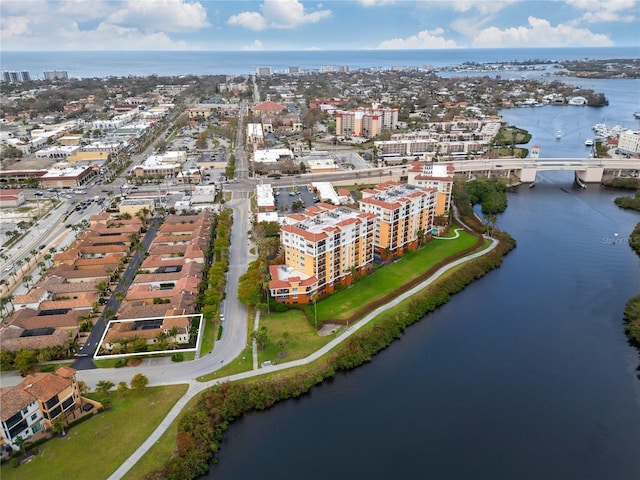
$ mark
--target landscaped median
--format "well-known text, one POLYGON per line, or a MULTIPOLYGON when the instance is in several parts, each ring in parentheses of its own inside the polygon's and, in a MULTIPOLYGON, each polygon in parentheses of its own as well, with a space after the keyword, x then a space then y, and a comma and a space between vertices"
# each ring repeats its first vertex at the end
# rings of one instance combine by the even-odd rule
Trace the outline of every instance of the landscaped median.
POLYGON ((500 265, 504 255, 515 247, 515 242, 508 234, 500 233, 499 239, 488 248, 455 262, 452 269, 441 268, 436 272, 437 278, 433 283, 415 281, 416 285, 394 299, 391 306, 381 306, 369 313, 362 321, 350 327, 338 338, 332 338, 323 348, 306 358, 285 364, 281 364, 256 372, 247 372, 228 377, 225 382, 205 391, 193 408, 183 413, 178 421, 176 439, 165 438, 158 447, 152 447, 148 455, 153 455, 155 448, 167 448, 167 442, 171 444, 174 454, 163 467, 143 477, 140 471, 127 478, 165 479, 170 478, 191 479, 206 473, 222 440, 222 436, 231 421, 249 411, 265 409, 282 400, 297 397, 305 393, 313 386, 334 375, 337 371, 350 369, 370 360, 373 355, 401 336, 404 329, 449 300, 451 295, 456 293, 473 281, 500 265), (376 323, 370 328, 360 328, 370 322, 376 323))

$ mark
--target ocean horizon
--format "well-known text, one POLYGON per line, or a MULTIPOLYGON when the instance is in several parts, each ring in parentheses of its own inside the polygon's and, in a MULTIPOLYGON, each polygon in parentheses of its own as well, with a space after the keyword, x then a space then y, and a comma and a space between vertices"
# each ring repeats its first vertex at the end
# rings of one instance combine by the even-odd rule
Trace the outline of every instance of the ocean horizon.
POLYGON ((246 75, 254 73, 258 67, 269 67, 275 73, 287 72, 290 67, 296 67, 302 70, 318 70, 324 66, 347 67, 351 70, 367 69, 416 68, 429 68, 440 69, 468 62, 484 63, 526 61, 550 61, 557 62, 587 58, 591 60, 640 58, 640 47, 607 47, 591 48, 578 47, 570 48, 443 49, 435 50, 311 50, 267 51, 34 51, 2 51, 2 71, 28 71, 33 79, 44 79, 44 71, 65 70, 71 78, 98 78, 136 76, 227 75, 246 75))

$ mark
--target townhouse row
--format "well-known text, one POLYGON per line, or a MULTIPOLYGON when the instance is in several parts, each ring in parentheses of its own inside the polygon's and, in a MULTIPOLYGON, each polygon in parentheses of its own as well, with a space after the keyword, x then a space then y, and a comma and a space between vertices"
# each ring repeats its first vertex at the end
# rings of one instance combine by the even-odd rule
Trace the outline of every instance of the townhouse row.
POLYGON ((213 214, 208 211, 203 211, 196 215, 170 215, 166 217, 149 247, 145 257, 116 314, 118 321, 111 323, 102 343, 103 353, 121 353, 122 345, 143 338, 147 345, 154 345, 162 339, 178 345, 185 345, 190 343, 190 314, 196 313, 196 302, 213 226, 213 214))

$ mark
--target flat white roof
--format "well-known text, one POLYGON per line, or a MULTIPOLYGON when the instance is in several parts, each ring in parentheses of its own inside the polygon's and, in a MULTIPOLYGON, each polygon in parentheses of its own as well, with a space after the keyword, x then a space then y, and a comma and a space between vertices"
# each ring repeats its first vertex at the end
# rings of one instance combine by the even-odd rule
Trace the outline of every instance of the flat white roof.
POLYGON ((293 152, 289 149, 268 149, 264 150, 255 150, 254 155, 253 161, 263 163, 275 163, 280 157, 284 156, 293 158, 293 152))
POLYGON ((258 207, 275 206, 275 201, 273 191, 271 184, 257 184, 256 187, 256 191, 257 203, 258 207))
POLYGON ((330 182, 312 182, 311 185, 313 188, 317 189, 320 199, 325 200, 331 200, 335 206, 340 204, 340 199, 336 191, 333 186, 330 182))

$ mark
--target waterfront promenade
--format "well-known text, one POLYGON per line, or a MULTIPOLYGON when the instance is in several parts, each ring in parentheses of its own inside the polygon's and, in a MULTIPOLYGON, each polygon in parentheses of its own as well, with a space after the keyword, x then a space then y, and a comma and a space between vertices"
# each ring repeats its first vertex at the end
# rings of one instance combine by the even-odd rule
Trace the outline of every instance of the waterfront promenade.
POLYGON ((320 349, 305 358, 281 364, 274 365, 229 376, 207 382, 198 382, 193 379, 186 382, 189 387, 186 393, 174 406, 160 424, 141 446, 110 476, 108 480, 117 480, 122 478, 162 436, 172 423, 180 414, 189 401, 194 397, 205 390, 221 383, 242 380, 309 364, 321 358, 362 328, 383 312, 398 305, 403 301, 430 285, 451 269, 469 261, 487 254, 493 250, 498 244, 498 240, 490 238, 491 243, 487 248, 454 261, 442 267, 426 280, 400 295, 388 303, 379 307, 368 314, 359 321, 351 325, 335 338, 320 349))

